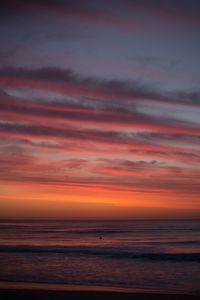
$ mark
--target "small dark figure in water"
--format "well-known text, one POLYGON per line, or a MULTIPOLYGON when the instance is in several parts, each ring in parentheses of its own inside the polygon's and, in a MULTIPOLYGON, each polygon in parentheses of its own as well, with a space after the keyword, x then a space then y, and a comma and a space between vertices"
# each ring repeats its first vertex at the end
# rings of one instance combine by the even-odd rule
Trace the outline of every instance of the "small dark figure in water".
POLYGON ((102 236, 100 236, 99 238, 101 241, 102 237, 102 236))

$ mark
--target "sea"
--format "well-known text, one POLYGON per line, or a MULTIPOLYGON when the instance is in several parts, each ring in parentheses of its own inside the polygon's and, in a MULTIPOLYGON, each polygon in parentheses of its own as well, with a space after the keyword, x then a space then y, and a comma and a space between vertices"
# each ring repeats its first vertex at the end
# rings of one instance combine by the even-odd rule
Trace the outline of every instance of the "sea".
POLYGON ((59 284, 93 286, 103 286, 141 289, 188 293, 200 293, 200 220, 138 220, 100 221, 86 220, 82 221, 62 220, 57 221, 45 220, 9 221, 0 221, 0 281, 59 284))

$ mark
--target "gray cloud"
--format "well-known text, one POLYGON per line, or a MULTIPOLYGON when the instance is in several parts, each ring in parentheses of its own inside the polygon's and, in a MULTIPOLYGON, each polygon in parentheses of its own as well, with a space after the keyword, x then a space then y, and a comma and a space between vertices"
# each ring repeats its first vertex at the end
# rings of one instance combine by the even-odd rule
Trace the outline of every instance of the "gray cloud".
POLYGON ((110 80, 106 80, 99 78, 86 77, 71 69, 64 69, 52 67, 49 67, 37 69, 17 68, 9 67, 2 67, 0 70, 0 76, 17 77, 15 78, 41 80, 65 84, 73 84, 93 89, 94 88, 99 89, 104 92, 111 96, 116 94, 116 98, 127 99, 131 99, 135 100, 140 99, 151 100, 163 102, 168 102, 178 104, 184 103, 193 104, 200 104, 200 91, 176 91, 170 92, 160 91, 157 85, 147 84, 143 82, 139 81, 134 81, 110 80))

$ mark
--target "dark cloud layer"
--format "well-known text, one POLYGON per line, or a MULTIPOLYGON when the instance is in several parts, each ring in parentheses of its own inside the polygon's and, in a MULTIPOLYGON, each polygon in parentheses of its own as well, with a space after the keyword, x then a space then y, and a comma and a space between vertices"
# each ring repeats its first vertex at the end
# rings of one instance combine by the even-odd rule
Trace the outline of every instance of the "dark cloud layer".
POLYGON ((200 100, 200 91, 175 91, 172 93, 166 92, 159 89, 155 86, 155 87, 140 81, 120 81, 115 79, 108 81, 98 78, 85 77, 71 69, 65 69, 48 67, 39 69, 32 69, 18 68, 4 67, 0 69, 0 77, 12 78, 27 79, 41 80, 64 84, 73 84, 78 87, 83 87, 93 89, 99 89, 103 92, 110 94, 110 96, 114 95, 118 98, 121 97, 121 99, 126 98, 130 99, 131 98, 135 100, 140 99, 169 102, 174 103, 180 103, 199 104, 200 100))

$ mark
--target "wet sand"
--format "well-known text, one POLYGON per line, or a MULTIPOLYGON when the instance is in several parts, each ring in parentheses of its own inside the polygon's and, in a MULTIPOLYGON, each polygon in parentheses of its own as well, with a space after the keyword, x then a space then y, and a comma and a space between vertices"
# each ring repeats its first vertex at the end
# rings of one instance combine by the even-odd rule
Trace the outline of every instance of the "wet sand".
POLYGON ((156 300, 160 299, 167 300, 191 300, 200 299, 200 295, 191 294, 185 295, 187 294, 158 291, 150 290, 117 288, 113 287, 82 286, 76 285, 47 284, 24 283, 20 283, 0 282, 0 298, 5 300, 9 299, 26 300, 66 300, 88 300, 92 299, 97 300, 103 300, 107 299, 114 300, 132 300, 130 299, 139 300, 143 300, 152 299, 156 300))

